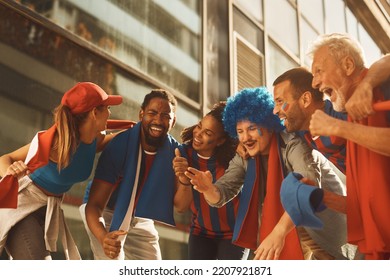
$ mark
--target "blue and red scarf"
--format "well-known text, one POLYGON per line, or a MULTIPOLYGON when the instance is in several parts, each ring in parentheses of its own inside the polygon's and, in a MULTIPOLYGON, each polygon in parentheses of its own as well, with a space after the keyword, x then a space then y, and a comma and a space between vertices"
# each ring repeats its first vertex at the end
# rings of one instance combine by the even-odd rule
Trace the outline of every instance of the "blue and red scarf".
MULTIPOLYGON (((268 162, 268 167, 266 187, 266 194, 263 205, 262 212, 261 225, 259 228, 259 219, 258 215, 259 203, 259 188, 260 176, 262 176, 259 171, 261 170, 260 166, 261 162, 259 156, 249 160, 243 188, 242 190, 233 238, 233 243, 239 246, 256 250, 258 245, 257 242, 262 240, 269 235, 279 221, 284 212, 280 199, 280 190, 282 182, 284 178, 283 166, 280 155, 278 141, 275 135, 271 138, 271 144, 268 162)), ((285 245, 280 255, 280 259, 303 259, 303 255, 298 235, 297 230, 293 229, 287 236, 285 240, 285 245)))
POLYGON ((137 202, 136 209, 131 209, 130 204, 132 194, 137 175, 137 168, 139 159, 138 155, 141 148, 140 143, 140 132, 141 126, 139 122, 133 128, 121 133, 127 134, 127 145, 125 153, 127 153, 123 173, 123 177, 118 186, 118 196, 116 201, 115 208, 110 231, 122 229, 126 231, 130 223, 130 219, 134 216, 152 219, 158 221, 174 226, 175 224, 173 213, 173 203, 175 184, 175 175, 171 164, 175 155, 174 151, 178 146, 177 141, 169 135, 167 136, 163 146, 158 149, 155 158, 143 185, 137 202))

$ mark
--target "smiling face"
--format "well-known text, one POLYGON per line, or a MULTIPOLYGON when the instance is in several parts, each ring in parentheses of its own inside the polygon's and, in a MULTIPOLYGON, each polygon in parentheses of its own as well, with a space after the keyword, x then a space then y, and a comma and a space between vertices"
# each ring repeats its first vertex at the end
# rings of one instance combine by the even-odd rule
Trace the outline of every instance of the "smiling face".
POLYGON ((165 99, 156 97, 150 100, 149 104, 146 106, 144 110, 141 110, 139 115, 141 122, 141 143, 144 150, 151 151, 156 151, 158 147, 162 146, 165 139, 170 130, 173 126, 175 122, 175 116, 172 105, 165 99))
POLYGON ((331 55, 327 46, 323 46, 314 53, 312 66, 313 80, 312 86, 318 89, 328 95, 336 111, 345 111, 345 104, 352 85, 352 81, 343 69, 343 65, 344 61, 337 62, 331 55))
POLYGON ((274 86, 274 96, 275 106, 273 112, 283 121, 287 131, 292 132, 307 129, 306 126, 307 121, 304 113, 301 107, 300 98, 298 100, 294 100, 293 95, 294 90, 289 80, 286 80, 274 86))
POLYGON ((196 126, 193 131, 193 136, 192 147, 201 155, 205 157, 209 157, 213 155, 216 147, 223 144, 225 140, 222 124, 217 121, 214 117, 210 115, 206 115, 196 126))
POLYGON ((258 127, 256 124, 246 120, 247 121, 241 121, 237 123, 236 127, 238 138, 241 144, 243 144, 247 151, 250 156, 253 157, 259 155, 265 155, 269 154, 270 145, 271 143, 272 133, 268 131, 268 129, 258 127))

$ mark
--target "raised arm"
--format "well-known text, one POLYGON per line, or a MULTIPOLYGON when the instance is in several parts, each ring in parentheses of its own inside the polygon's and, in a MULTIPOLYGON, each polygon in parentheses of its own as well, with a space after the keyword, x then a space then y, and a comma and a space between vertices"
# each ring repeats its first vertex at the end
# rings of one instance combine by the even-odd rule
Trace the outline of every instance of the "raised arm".
POLYGON ((183 213, 189 209, 192 201, 193 200, 192 187, 191 185, 184 185, 177 181, 177 185, 176 191, 174 197, 174 209, 179 213, 183 213))
POLYGON ((373 94, 373 89, 381 84, 390 78, 390 54, 387 54, 377 61, 372 64, 368 71, 366 75, 359 84, 356 88, 350 99, 346 102, 345 107, 348 114, 353 120, 360 120, 374 113, 372 106, 373 94))
POLYGON ((174 207, 177 212, 182 213, 189 209, 191 203, 193 198, 192 191, 192 186, 190 180, 184 173, 188 167, 188 162, 186 158, 182 157, 178 148, 175 148, 175 157, 173 160, 173 167, 176 177, 176 190, 174 198, 174 207))
POLYGON ((216 204, 220 201, 221 197, 221 195, 217 187, 213 184, 212 183, 213 180, 212 175, 209 171, 203 172, 191 167, 189 167, 185 174, 190 180, 191 184, 193 184, 194 188, 194 189, 203 194, 206 200, 209 204, 216 204))
POLYGON ((224 174, 212 185, 212 176, 210 172, 202 172, 194 168, 188 168, 188 171, 184 173, 187 177, 191 179, 191 183, 194 185, 194 189, 204 194, 206 199, 211 206, 217 207, 221 207, 234 198, 241 190, 245 178, 247 161, 241 158, 237 153, 234 158, 229 162, 229 165, 224 174))
POLYGON ((356 143, 382 155, 390 156, 390 146, 388 142, 390 138, 390 128, 376 127, 367 126, 355 123, 335 119, 329 116, 319 109, 312 116, 310 123, 310 131, 312 135, 319 135, 330 136, 332 135, 341 137, 356 143))

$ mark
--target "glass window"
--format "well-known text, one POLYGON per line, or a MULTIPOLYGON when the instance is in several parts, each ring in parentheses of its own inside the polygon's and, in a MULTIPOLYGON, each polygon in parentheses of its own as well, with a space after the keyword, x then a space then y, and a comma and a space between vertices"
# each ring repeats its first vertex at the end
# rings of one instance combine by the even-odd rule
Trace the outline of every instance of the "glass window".
POLYGON ((295 62, 277 46, 274 42, 270 40, 269 43, 269 55, 268 53, 269 60, 268 58, 269 66, 269 71, 267 74, 267 85, 269 89, 272 89, 272 85, 275 79, 280 75, 289 69, 293 68, 294 67, 298 67, 299 65, 295 62))
MULTIPOLYGON (((121 119, 138 120, 138 113, 140 109, 140 100, 155 86, 136 76, 125 67, 115 64, 95 48, 90 48, 90 44, 83 44, 80 39, 59 28, 47 20, 14 10, 6 5, 0 4, 0 76, 4 82, 0 84, 0 118, 2 125, 0 132, 0 155, 11 151, 30 142, 37 131, 48 128, 52 123, 52 115, 51 110, 60 103, 62 94, 77 81, 91 81, 97 83, 110 94, 119 94, 124 97, 124 102, 119 106, 111 106, 112 119, 121 119)), ((83 199, 86 182, 75 184, 65 196, 63 205, 66 219, 83 259, 91 259, 92 255, 84 226, 80 219, 78 208, 83 199)), ((178 139, 183 128, 192 125, 198 121, 198 110, 182 104, 179 99, 176 124, 171 132, 178 139)), ((171 243, 162 253, 164 259, 172 258, 181 259, 187 257, 185 250, 187 246, 183 238, 172 240, 173 233, 168 237, 161 231, 160 240, 168 239, 177 243, 173 252, 171 243)), ((54 260, 63 258, 62 247, 53 256, 54 260)))
POLYGON ((300 0, 298 1, 299 7, 301 12, 305 17, 318 31, 318 32, 323 33, 324 31, 324 13, 322 0, 300 0))
POLYGON ((114 0, 84 1, 68 0, 58 1, 37 0, 24 2, 34 2, 34 9, 56 23, 99 47, 125 64, 141 72, 186 95, 196 102, 200 102, 199 93, 201 82, 201 31, 200 0, 183 1, 179 0, 166 1, 162 0, 114 0))
POLYGON ((319 34, 304 20, 302 20, 301 23, 301 37, 302 49, 304 57, 304 64, 309 67, 311 66, 311 59, 307 54, 308 47, 311 42, 316 39, 319 34))
POLYGON ((263 23, 263 1, 261 0, 234 0, 234 3, 247 14, 248 14, 260 23, 263 23))
POLYGON ((325 2, 324 0, 325 6, 326 28, 326 33, 334 33, 332 32, 344 33, 346 32, 345 13, 345 5, 343 1, 344 0, 326 0, 325 2))
POLYGON ((295 54, 299 55, 298 33, 297 20, 297 13, 295 8, 286 0, 266 0, 265 3, 266 18, 265 19, 266 23, 266 27, 272 37, 276 40, 282 44, 295 54))
POLYGON ((264 53, 264 35, 261 29, 246 17, 241 11, 236 8, 234 8, 233 13, 233 30, 236 31, 255 47, 263 53, 264 53))
POLYGON ((229 85, 230 78, 229 59, 229 39, 227 35, 229 33, 228 4, 226 1, 206 1, 207 7, 207 13, 206 38, 207 42, 205 51, 206 65, 205 65, 207 77, 207 92, 204 93, 205 103, 206 107, 211 108, 217 101, 224 100, 230 95, 230 83, 229 85))
POLYGON ((381 51, 378 47, 375 42, 365 29, 360 23, 358 27, 360 42, 365 54, 366 62, 366 66, 370 66, 374 61, 378 60, 381 56, 381 51))
POLYGON ((355 16, 351 11, 348 7, 346 10, 347 32, 353 37, 356 39, 358 39, 358 22, 355 16))

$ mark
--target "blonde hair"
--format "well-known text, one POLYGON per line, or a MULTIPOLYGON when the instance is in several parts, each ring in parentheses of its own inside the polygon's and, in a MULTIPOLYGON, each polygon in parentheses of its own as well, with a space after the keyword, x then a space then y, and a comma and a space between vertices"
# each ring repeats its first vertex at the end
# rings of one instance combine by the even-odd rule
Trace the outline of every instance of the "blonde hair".
POLYGON ((52 148, 54 150, 57 152, 57 166, 59 171, 63 169, 69 165, 72 156, 75 152, 79 144, 80 140, 79 126, 86 118, 89 112, 87 112, 75 115, 71 114, 70 109, 67 107, 60 104, 54 110, 54 121, 56 125, 56 134, 52 148))
POLYGON ((365 68, 365 57, 364 52, 360 44, 355 40, 346 34, 334 33, 330 34, 325 34, 318 36, 316 40, 312 42, 309 48, 308 55, 312 58, 317 51, 321 48, 327 46, 330 54, 338 64, 345 56, 349 56, 355 61, 356 68, 361 69, 365 68))

